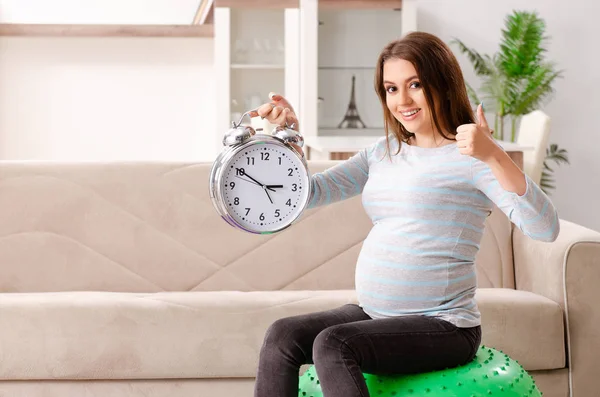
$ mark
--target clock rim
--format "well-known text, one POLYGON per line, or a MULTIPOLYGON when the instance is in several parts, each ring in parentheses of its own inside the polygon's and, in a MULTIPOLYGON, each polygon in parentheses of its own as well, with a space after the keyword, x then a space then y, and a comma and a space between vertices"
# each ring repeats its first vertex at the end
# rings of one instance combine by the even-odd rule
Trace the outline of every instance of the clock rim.
POLYGON ((254 234, 260 234, 264 235, 277 233, 290 227, 298 220, 307 208, 312 192, 311 177, 306 159, 294 148, 276 136, 257 134, 242 143, 230 147, 218 155, 213 164, 210 179, 210 196, 213 204, 223 219, 230 225, 240 230, 254 234), (234 157, 241 151, 259 143, 263 143, 274 144, 283 148, 294 154, 300 161, 303 166, 306 173, 305 179, 307 192, 306 198, 295 215, 288 221, 281 226, 267 231, 263 230, 250 229, 236 221, 225 204, 225 200, 223 194, 222 182, 223 173, 230 161, 234 157))

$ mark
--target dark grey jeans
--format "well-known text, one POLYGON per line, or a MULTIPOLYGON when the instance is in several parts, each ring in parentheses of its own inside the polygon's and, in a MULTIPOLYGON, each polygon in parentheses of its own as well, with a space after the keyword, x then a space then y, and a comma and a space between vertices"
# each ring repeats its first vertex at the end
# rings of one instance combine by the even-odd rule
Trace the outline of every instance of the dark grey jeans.
POLYGON ((369 395, 362 373, 381 374, 400 374, 426 372, 462 365, 474 359, 481 341, 481 330, 479 326, 471 328, 459 328, 447 321, 425 316, 411 316, 386 319, 372 319, 358 306, 349 304, 333 310, 283 318, 273 323, 266 333, 261 350, 255 387, 255 397, 298 397, 299 369, 302 364, 314 364, 325 397, 365 397, 369 395))

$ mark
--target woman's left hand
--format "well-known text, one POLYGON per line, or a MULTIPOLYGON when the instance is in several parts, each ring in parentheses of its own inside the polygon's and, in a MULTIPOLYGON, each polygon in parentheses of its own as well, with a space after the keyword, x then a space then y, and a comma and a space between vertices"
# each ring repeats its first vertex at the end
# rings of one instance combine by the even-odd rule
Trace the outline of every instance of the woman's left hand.
POLYGON ((481 161, 486 163, 492 160, 497 153, 502 150, 495 142, 491 131, 489 127, 483 111, 483 106, 479 103, 477 110, 477 123, 466 124, 460 125, 457 129, 456 139, 459 150, 461 154, 471 156, 481 161))

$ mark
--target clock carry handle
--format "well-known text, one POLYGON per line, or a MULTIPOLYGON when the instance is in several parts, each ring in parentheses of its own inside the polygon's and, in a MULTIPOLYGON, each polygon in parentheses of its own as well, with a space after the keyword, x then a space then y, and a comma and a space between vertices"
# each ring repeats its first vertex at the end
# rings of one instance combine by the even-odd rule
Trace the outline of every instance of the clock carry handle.
POLYGON ((255 108, 257 109, 250 110, 242 114, 240 118, 237 123, 234 121, 232 121, 232 127, 235 128, 240 127, 242 123, 244 118, 248 115, 249 119, 253 118, 258 116, 257 110, 259 109, 255 108), (255 116, 252 115, 254 114, 255 116))
MULTIPOLYGON (((272 135, 277 137, 281 139, 286 143, 292 143, 299 146, 299 147, 303 147, 304 143, 304 139, 302 135, 298 132, 294 130, 295 124, 288 125, 286 120, 285 126, 279 126, 274 129, 272 135)), ((256 108, 243 113, 238 122, 232 121, 232 128, 239 128, 242 123, 244 118, 247 116, 250 118, 255 117, 259 117, 258 112, 258 108, 256 108)))

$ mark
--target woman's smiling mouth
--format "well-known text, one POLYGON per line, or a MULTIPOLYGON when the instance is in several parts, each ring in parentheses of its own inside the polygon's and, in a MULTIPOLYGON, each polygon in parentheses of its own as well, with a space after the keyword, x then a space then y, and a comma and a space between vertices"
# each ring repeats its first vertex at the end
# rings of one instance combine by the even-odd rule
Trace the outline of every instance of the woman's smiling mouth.
POLYGON ((415 109, 411 109, 399 112, 404 120, 407 121, 414 120, 412 119, 416 118, 421 109, 419 108, 413 108, 415 109))

